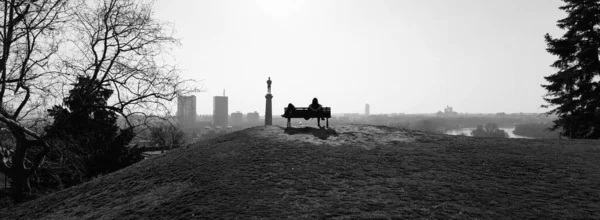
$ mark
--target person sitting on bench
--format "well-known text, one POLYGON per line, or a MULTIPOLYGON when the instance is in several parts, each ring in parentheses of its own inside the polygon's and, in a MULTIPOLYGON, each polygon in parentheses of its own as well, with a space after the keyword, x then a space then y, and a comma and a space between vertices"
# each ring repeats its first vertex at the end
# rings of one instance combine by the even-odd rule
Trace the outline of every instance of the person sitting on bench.
MULTIPOLYGON (((317 98, 313 98, 312 102, 309 106, 308 108, 309 110, 310 111, 319 113, 319 115, 323 113, 323 109, 321 105, 318 103, 318 99, 317 98)), ((321 118, 321 120, 325 120, 325 118, 321 118)), ((310 118, 304 118, 307 120, 310 118)))
POLYGON ((293 114, 295 110, 295 106, 291 103, 289 103, 285 113, 285 115, 293 115, 293 114))

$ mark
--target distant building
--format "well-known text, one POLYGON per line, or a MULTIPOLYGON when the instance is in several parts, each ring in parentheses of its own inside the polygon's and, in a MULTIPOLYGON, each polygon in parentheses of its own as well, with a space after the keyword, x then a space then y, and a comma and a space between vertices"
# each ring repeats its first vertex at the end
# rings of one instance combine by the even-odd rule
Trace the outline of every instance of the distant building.
POLYGON ((345 116, 340 116, 342 117, 338 117, 337 121, 339 122, 337 123, 347 123, 351 122, 350 118, 345 116))
POLYGON ((246 119, 247 117, 247 121, 248 125, 252 126, 256 126, 259 125, 260 120, 259 119, 259 113, 256 111, 252 113, 248 113, 246 119))
MULTIPOLYGON (((457 116, 458 114, 459 113, 455 112, 451 106, 448 106, 444 109, 443 116, 449 117, 450 116, 457 116)), ((439 117, 440 113, 440 112, 438 112, 437 114, 439 117)))
POLYGON ((229 120, 228 105, 228 97, 226 96, 214 96, 213 105, 213 126, 215 127, 219 126, 222 127, 226 127, 229 125, 228 118, 229 120))
POLYGON ((349 118, 349 119, 353 121, 359 118, 362 118, 362 114, 361 116, 360 113, 345 113, 344 116, 349 118))
POLYGON ((196 97, 192 95, 193 96, 178 96, 177 109, 177 117, 181 125, 189 126, 194 124, 196 120, 196 97))
POLYGON ((370 106, 371 105, 367 104, 365 106, 365 116, 369 116, 370 114, 370 106))
POLYGON ((231 113, 231 125, 235 127, 239 127, 243 126, 243 113, 239 112, 231 113))
POLYGON ((197 115, 196 120, 196 121, 203 122, 211 122, 212 124, 213 119, 213 115, 207 114, 205 115, 197 115))

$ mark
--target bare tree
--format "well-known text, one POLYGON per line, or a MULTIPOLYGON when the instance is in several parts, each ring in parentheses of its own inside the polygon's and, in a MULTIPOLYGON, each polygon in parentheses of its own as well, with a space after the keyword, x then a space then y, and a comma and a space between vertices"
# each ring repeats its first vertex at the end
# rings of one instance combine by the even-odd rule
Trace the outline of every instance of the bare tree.
POLYGON ((57 53, 59 41, 57 37, 66 18, 65 10, 66 0, 5 0, 0 3, 0 39, 1 43, 0 72, 0 121, 10 133, 14 139, 14 145, 5 147, 14 149, 1 151, 0 170, 13 180, 13 187, 18 194, 24 191, 29 191, 28 179, 42 163, 46 153, 51 149, 40 133, 35 131, 28 122, 34 112, 44 105, 48 98, 54 94, 52 91, 56 72, 50 70, 50 63, 57 53), (32 156, 32 151, 39 153, 32 156))
POLYGON ((194 81, 183 80, 179 77, 177 67, 168 64, 170 60, 165 57, 171 47, 178 44, 167 24, 159 22, 152 17, 152 1, 136 0, 99 0, 95 1, 79 0, 9 0, 0 3, 2 17, 0 35, 2 53, 0 59, 0 122, 6 126, 14 138, 14 151, 1 151, 0 171, 13 179, 13 187, 18 195, 29 190, 29 177, 40 167, 51 148, 43 133, 27 126, 26 116, 43 107, 47 107, 52 95, 63 94, 69 89, 65 85, 71 84, 79 77, 87 77, 100 84, 90 84, 86 91, 93 93, 98 90, 97 85, 109 84, 115 92, 114 98, 102 106, 90 105, 83 108, 102 108, 111 110, 121 115, 132 129, 135 125, 128 119, 151 115, 168 115, 168 103, 177 96, 199 91, 194 81))
POLYGON ((185 134, 180 127, 173 123, 167 123, 161 123, 150 127, 150 138, 153 144, 155 144, 162 149, 161 152, 164 152, 165 148, 169 150, 173 149, 173 147, 178 147, 184 144, 185 140, 185 134))
POLYGON ((73 8, 75 17, 71 33, 71 40, 72 46, 75 50, 67 60, 67 69, 71 75, 90 77, 92 81, 97 80, 102 84, 109 83, 116 95, 111 104, 104 106, 88 106, 96 108, 108 108, 122 115, 130 127, 145 123, 132 124, 130 118, 146 118, 152 115, 165 115, 169 112, 168 103, 178 96, 200 91, 194 81, 181 79, 178 74, 178 69, 164 60, 170 48, 178 44, 178 40, 173 37, 168 25, 154 19, 152 9, 153 1, 135 0, 108 0, 92 1, 78 0, 73 8))

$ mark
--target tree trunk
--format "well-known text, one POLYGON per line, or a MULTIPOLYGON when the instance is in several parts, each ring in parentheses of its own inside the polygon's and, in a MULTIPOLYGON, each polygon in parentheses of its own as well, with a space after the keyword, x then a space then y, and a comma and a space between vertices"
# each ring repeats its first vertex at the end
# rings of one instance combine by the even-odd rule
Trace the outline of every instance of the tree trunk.
POLYGON ((12 186, 15 194, 17 198, 21 198, 23 195, 23 193, 28 193, 30 189, 29 184, 29 174, 25 167, 25 164, 24 164, 27 151, 29 147, 28 144, 29 144, 24 136, 20 135, 15 135, 16 143, 15 153, 12 158, 11 177, 13 181, 13 185, 12 186))
POLYGON ((40 167, 50 149, 46 142, 39 140, 33 141, 27 139, 27 135, 19 130, 13 130, 13 136, 15 139, 15 151, 12 158, 12 165, 10 169, 11 178, 13 182, 12 188, 18 202, 24 198, 24 193, 31 193, 30 178, 35 171, 40 167), (31 159, 31 165, 30 163, 27 168, 25 162, 27 159, 27 153, 32 146, 38 146, 39 144, 42 148, 40 152, 31 159))

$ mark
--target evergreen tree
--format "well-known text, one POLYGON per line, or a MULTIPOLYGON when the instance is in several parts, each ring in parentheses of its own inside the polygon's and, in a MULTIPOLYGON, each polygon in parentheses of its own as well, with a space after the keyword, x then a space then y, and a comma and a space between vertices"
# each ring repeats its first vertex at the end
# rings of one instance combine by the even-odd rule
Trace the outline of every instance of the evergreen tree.
POLYGON ((132 164, 142 159, 136 148, 131 149, 126 147, 134 136, 132 129, 120 129, 117 125, 117 114, 109 108, 104 107, 113 92, 107 85, 101 85, 98 80, 93 81, 85 77, 80 77, 63 101, 66 108, 57 105, 47 111, 54 120, 52 124, 46 128, 46 138, 53 141, 55 149, 48 154, 48 164, 40 169, 41 178, 40 185, 46 187, 55 188, 68 187, 82 182, 92 177, 112 172, 132 164))
POLYGON ((552 54, 558 56, 558 60, 551 65, 559 71, 545 78, 550 84, 542 85, 548 92, 544 99, 549 104, 541 106, 547 108, 556 107, 546 113, 549 115, 554 114, 558 116, 551 130, 561 130, 560 135, 573 138, 600 138, 600 62, 599 58, 600 36, 600 0, 563 0, 566 4, 560 8, 568 13, 567 17, 558 21, 558 27, 567 31, 561 38, 553 38, 548 34, 544 35, 547 46, 547 51, 552 54))

